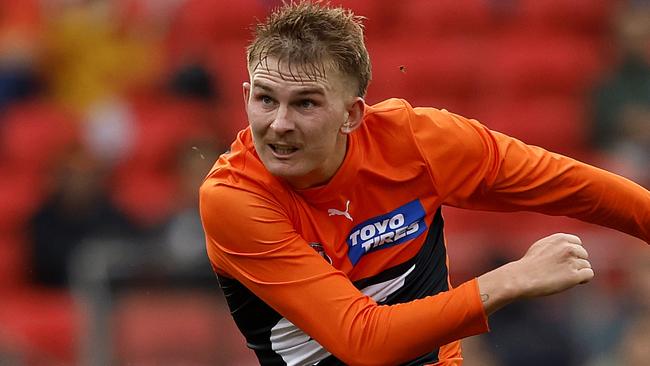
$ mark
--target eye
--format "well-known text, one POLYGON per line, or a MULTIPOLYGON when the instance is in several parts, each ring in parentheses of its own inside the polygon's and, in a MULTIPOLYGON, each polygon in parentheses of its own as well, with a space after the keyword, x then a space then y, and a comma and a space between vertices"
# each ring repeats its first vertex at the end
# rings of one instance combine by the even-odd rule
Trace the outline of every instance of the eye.
POLYGON ((265 95, 261 94, 263 95, 258 95, 254 98, 258 101, 265 107, 269 107, 273 106, 275 102, 273 98, 267 95, 265 95))
POLYGON ((308 99, 301 99, 298 104, 301 108, 305 109, 309 109, 313 108, 317 106, 317 104, 314 100, 308 99))

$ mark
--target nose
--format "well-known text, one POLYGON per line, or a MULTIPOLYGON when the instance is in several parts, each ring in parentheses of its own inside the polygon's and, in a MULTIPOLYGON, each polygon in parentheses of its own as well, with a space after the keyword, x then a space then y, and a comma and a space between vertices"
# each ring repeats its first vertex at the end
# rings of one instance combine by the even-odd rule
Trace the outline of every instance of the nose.
POLYGON ((275 117, 270 126, 276 133, 281 134, 292 131, 295 127, 289 108, 285 105, 281 104, 276 110, 275 117))

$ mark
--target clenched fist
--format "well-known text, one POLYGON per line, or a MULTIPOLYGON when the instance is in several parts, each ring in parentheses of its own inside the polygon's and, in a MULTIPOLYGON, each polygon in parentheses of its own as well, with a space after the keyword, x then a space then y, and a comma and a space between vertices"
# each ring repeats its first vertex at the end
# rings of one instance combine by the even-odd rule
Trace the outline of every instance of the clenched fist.
POLYGON ((581 241, 576 235, 557 233, 544 238, 534 243, 522 258, 498 268, 479 277, 479 288, 486 313, 490 314, 499 308, 517 299, 551 295, 573 287, 578 284, 585 283, 593 278, 594 273, 588 258, 588 254, 581 241))

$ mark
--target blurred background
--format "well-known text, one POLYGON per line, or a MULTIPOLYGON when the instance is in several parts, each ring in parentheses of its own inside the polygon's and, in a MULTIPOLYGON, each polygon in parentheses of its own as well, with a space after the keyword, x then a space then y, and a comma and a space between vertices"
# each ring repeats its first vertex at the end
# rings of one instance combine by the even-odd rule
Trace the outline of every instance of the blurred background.
MULTIPOLYGON (((213 162, 245 124, 240 83, 247 78, 244 50, 255 18, 263 18, 278 0, 0 0, 0 310, 0 365, 254 365, 256 361, 234 326, 204 252, 204 241, 197 209, 197 187, 213 162)), ((366 101, 371 104, 396 95, 415 105, 443 108, 478 120, 496 130, 616 172, 650 187, 650 2, 626 0, 334 0, 366 17, 367 41, 374 73, 366 101)), ((558 296, 517 303, 491 317, 492 332, 465 341, 466 365, 650 365, 650 249, 638 239, 578 221, 531 214, 490 214, 450 209, 445 210, 453 284, 457 284, 522 255, 532 242, 555 231, 578 233, 590 251, 597 278, 591 283, 558 296)))

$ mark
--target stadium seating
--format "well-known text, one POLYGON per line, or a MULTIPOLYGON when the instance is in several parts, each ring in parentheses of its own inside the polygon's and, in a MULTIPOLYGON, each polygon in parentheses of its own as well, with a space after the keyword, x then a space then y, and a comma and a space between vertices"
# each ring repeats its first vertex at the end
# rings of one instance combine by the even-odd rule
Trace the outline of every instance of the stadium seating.
POLYGON ((0 179, 0 232, 6 231, 9 232, 21 231, 33 213, 42 202, 46 195, 48 185, 53 178, 45 172, 36 170, 28 166, 15 162, 5 162, 0 164, 0 169, 4 174, 3 179, 0 179))
POLYGON ((28 284, 27 274, 29 260, 25 257, 29 254, 25 249, 26 245, 25 240, 19 234, 2 231, 0 231, 0 297, 10 296, 9 293, 18 289, 22 288, 28 284))
POLYGON ((448 100, 455 97, 469 99, 477 90, 477 78, 480 70, 475 45, 466 39, 452 39, 436 41, 421 41, 415 40, 406 42, 402 39, 383 39, 369 42, 368 47, 373 65, 373 76, 368 93, 369 102, 378 101, 385 98, 398 96, 406 99, 420 101, 434 99, 439 95, 448 100))
POLYGON ((548 97, 518 97, 513 99, 505 98, 484 99, 481 103, 476 105, 474 117, 492 129, 518 138, 527 143, 540 146, 550 150, 571 155, 586 149, 586 137, 587 125, 583 100, 578 98, 570 98, 552 96, 548 97))
POLYGON ((63 108, 52 102, 37 100, 14 105, 4 114, 0 130, 0 158, 35 170, 46 169, 54 163, 58 157, 77 141, 78 131, 75 118, 63 108))
MULTIPOLYGON (((621 0, 413 0, 401 3, 390 0, 332 0, 366 17, 366 36, 373 67, 373 77, 366 100, 371 104, 389 97, 404 97, 414 105, 444 108, 481 121, 489 127, 545 148, 579 157, 593 157, 585 144, 590 125, 585 107, 588 90, 612 62, 608 39, 613 13, 621 0)), ((280 1, 270 0, 215 1, 211 0, 186 0, 169 18, 166 59, 169 69, 194 61, 203 65, 215 79, 219 95, 209 114, 183 101, 159 96, 129 99, 135 116, 134 147, 113 171, 112 196, 118 207, 142 225, 159 225, 177 210, 178 177, 174 169, 179 150, 195 136, 218 134, 229 142, 246 123, 240 83, 248 79, 244 49, 251 36, 249 25, 280 1)), ((74 364, 86 314, 72 299, 68 290, 46 291, 28 284, 30 254, 26 223, 51 188, 52 170, 59 156, 79 143, 78 118, 53 101, 37 100, 13 105, 0 116, 0 252, 0 350, 13 349, 31 365, 74 364)), ((223 304, 204 294, 152 292, 131 293, 120 297, 111 319, 115 328, 114 350, 117 362, 136 365, 182 363, 228 365, 254 364, 254 358, 246 349, 223 304)), ((499 214, 450 209, 445 211, 452 269, 471 279, 491 255, 500 251, 506 256, 519 256, 530 242, 548 233, 548 227, 586 233, 597 240, 601 232, 572 220, 528 214, 499 214)), ((12 24, 26 24, 39 30, 41 19, 35 0, 1 3, 0 10, 12 24)), ((119 0, 128 7, 155 7, 155 1, 119 0)))
POLYGON ((135 292, 125 293, 118 299, 113 317, 115 353, 118 364, 150 365, 171 364, 214 365, 241 365, 254 364, 255 359, 251 351, 242 351, 240 344, 244 341, 237 331, 225 307, 214 295, 207 295, 201 292, 187 290, 181 291, 159 291, 153 290, 147 293, 135 292))
POLYGON ((599 37, 609 30, 610 23, 617 7, 624 2, 617 0, 574 0, 570 1, 556 0, 519 0, 519 5, 517 15, 519 25, 526 23, 528 26, 559 34, 571 33, 589 35, 599 37))
MULTIPOLYGON (((490 32, 493 19, 491 0, 438 0, 434 1, 424 0, 413 0, 402 5, 386 4, 388 9, 399 17, 399 27, 392 33, 400 37, 417 37, 421 39, 441 39, 445 37, 461 35, 482 35, 490 32)), ((420 51, 426 52, 426 48, 421 48, 420 51)))
POLYGON ((570 36, 566 34, 562 36, 543 35, 532 33, 514 33, 494 37, 486 41, 480 53, 482 57, 480 66, 481 82, 486 94, 504 94, 518 96, 535 95, 582 96, 602 72, 607 62, 598 43, 591 38, 570 36))
POLYGON ((70 365, 76 363, 76 353, 79 342, 79 330, 82 325, 84 313, 66 292, 26 288, 22 290, 12 291, 11 296, 0 296, 0 321, 2 332, 9 341, 18 342, 25 353, 21 355, 28 365, 70 365))

